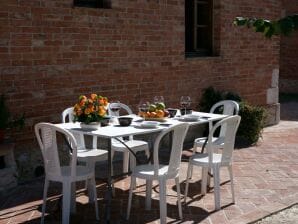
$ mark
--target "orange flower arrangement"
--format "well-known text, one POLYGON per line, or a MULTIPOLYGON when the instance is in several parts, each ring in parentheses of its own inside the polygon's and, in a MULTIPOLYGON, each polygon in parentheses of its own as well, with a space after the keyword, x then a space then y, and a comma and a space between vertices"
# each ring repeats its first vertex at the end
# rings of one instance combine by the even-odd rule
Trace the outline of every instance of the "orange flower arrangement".
POLYGON ((74 105, 74 121, 84 122, 84 123, 88 124, 92 122, 99 122, 104 119, 107 109, 108 101, 107 97, 99 96, 99 95, 92 93, 89 99, 83 95, 80 96, 78 101, 79 102, 74 105))

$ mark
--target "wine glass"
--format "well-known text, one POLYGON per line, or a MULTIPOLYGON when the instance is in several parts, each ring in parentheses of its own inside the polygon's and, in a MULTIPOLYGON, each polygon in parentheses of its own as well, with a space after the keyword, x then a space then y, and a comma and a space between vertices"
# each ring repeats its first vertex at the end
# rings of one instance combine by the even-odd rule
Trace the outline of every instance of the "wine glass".
POLYGON ((111 111, 111 115, 115 116, 119 116, 119 112, 121 108, 120 103, 120 101, 116 100, 115 101, 111 101, 110 103, 110 107, 109 105, 111 111))
POLYGON ((191 100, 190 96, 181 96, 180 100, 180 104, 181 106, 184 110, 184 114, 186 114, 186 110, 190 105, 191 104, 191 100))
POLYGON ((149 109, 149 102, 144 100, 141 100, 138 105, 139 113, 140 116, 145 118, 145 114, 149 109))
POLYGON ((160 103, 164 103, 164 97, 162 96, 155 96, 154 98, 154 102, 155 104, 160 103))

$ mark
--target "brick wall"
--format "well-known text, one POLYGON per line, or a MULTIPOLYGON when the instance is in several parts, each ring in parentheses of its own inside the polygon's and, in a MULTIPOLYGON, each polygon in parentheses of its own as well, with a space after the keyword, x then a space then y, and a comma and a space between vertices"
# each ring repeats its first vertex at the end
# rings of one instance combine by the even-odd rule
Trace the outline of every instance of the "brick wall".
MULTIPOLYGON (((294 93, 298 93, 298 32, 296 31, 291 34, 291 35, 287 37, 283 36, 281 39, 280 62, 280 91, 283 92, 294 93)), ((284 15, 298 14, 298 0, 284 0, 284 10, 285 8, 284 15)))
POLYGON ((113 99, 117 99, 131 106, 135 110, 139 100, 143 98, 151 100, 154 95, 164 95, 167 106, 177 106, 181 95, 190 95, 193 101, 193 107, 197 106, 202 89, 211 85, 221 90, 233 90, 253 104, 266 105, 266 92, 271 84, 272 69, 279 68, 279 38, 267 39, 249 29, 236 27, 231 24, 235 16, 261 17, 275 19, 280 17, 281 1, 277 0, 266 1, 222 0, 218 3, 216 25, 219 33, 217 37, 220 57, 185 59, 184 54, 184 0, 112 0, 112 9, 72 8, 72 0, 7 0, 0 2, 0 93, 7 94, 10 110, 14 113, 26 113, 26 129, 15 137, 20 141, 32 142, 34 124, 40 121, 59 122, 62 109, 74 104, 80 94, 99 93, 113 99))

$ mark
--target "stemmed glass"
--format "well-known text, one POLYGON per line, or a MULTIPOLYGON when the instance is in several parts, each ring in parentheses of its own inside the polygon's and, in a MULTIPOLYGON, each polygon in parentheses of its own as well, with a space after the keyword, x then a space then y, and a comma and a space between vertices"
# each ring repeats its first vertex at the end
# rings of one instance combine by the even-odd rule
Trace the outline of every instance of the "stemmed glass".
POLYGON ((145 118, 145 114, 149 109, 149 102, 144 100, 141 100, 138 105, 139 113, 140 116, 145 118))
POLYGON ((191 100, 190 96, 181 96, 180 100, 180 104, 181 106, 184 110, 184 114, 186 114, 186 110, 189 106, 190 108, 191 100))
POLYGON ((113 115, 117 115, 115 116, 119 115, 120 107, 121 109, 120 105, 120 101, 116 100, 117 101, 112 101, 110 104, 110 110, 112 111, 113 115))
POLYGON ((154 102, 155 104, 160 103, 164 103, 164 97, 162 96, 155 96, 154 98, 154 102))

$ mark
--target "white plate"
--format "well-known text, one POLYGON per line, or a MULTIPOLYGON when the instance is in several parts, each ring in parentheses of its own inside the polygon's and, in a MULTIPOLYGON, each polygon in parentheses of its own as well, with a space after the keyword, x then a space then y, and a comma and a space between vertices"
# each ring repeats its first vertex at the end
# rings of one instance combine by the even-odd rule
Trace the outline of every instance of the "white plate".
POLYGON ((190 114, 182 116, 178 119, 181 121, 187 121, 192 122, 197 121, 200 117, 201 116, 190 114))
POLYGON ((146 121, 152 121, 165 122, 167 119, 167 117, 155 118, 146 117, 145 120, 146 121))
POLYGON ((140 125, 141 127, 148 128, 156 128, 160 123, 156 121, 143 121, 140 125))

